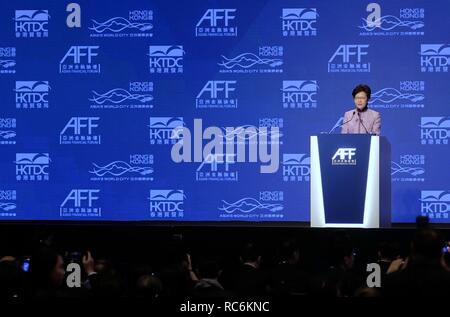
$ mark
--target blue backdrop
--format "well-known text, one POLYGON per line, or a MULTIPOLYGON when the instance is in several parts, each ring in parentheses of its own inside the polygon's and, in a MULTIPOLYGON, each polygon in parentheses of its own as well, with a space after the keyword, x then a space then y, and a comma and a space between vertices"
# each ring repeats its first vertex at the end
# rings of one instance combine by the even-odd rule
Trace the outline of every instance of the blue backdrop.
POLYGON ((392 218, 394 222, 412 222, 422 213, 437 222, 449 222, 450 199, 449 146, 450 131, 449 90, 450 40, 449 1, 287 1, 248 0, 244 1, 99 1, 18 1, 1 1, 0 29, 0 220, 78 220, 249 221, 309 221, 309 136, 331 129, 341 122, 343 113, 353 107, 351 92, 357 83, 369 83, 373 92, 370 107, 382 113, 382 132, 392 143, 392 218), (279 165, 275 173, 260 173, 261 162, 231 162, 214 155, 199 162, 174 162, 171 155, 174 127, 185 126, 194 134, 194 119, 202 119, 203 130, 214 125, 224 132, 226 127, 254 127, 256 144, 262 146, 259 137, 279 129, 279 165))

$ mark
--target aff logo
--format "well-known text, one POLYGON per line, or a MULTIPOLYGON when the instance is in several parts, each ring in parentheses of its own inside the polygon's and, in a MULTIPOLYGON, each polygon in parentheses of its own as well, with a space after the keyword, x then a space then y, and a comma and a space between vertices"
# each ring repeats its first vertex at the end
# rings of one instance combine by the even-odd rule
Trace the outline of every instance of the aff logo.
POLYGON ((282 32, 284 37, 291 36, 317 36, 317 28, 316 26, 318 14, 316 8, 282 8, 282 15, 281 19, 282 23, 282 32))
POLYGON ((183 190, 150 190, 150 218, 180 218, 184 217, 184 201, 186 197, 183 190))
POLYGON ((238 181, 238 171, 230 171, 230 165, 236 163, 236 154, 227 154, 209 153, 204 159, 204 160, 196 170, 196 181, 238 181), (207 166, 209 165, 209 171, 207 166), (203 170, 206 169, 206 171, 203 170))
POLYGON ((356 157, 355 159, 356 153, 356 148, 339 148, 335 153, 333 157, 332 158, 332 165, 356 165, 356 157))
POLYGON ((421 44, 420 58, 421 72, 448 72, 450 64, 450 44, 421 44))
POLYGON ((16 118, 0 118, 0 145, 9 145, 16 144, 15 137, 16 139, 16 133, 17 123, 16 118))
POLYGON ((165 73, 183 73, 183 57, 185 53, 182 45, 176 45, 168 46, 160 45, 158 46, 149 46, 149 63, 150 73, 165 73))
POLYGON ((229 37, 237 36, 238 29, 234 22, 236 17, 235 12, 236 14, 237 9, 207 9, 207 10, 196 25, 195 33, 196 37, 212 36, 229 37))
POLYGON ((68 122, 60 133, 60 144, 101 144, 101 135, 94 135, 94 129, 99 127, 98 121, 100 120, 100 117, 72 117, 68 122))
POLYGON ((50 17, 47 10, 15 10, 15 34, 16 38, 39 38, 48 37, 48 21, 50 17))
POLYGON ((16 180, 21 181, 49 181, 49 166, 51 161, 48 153, 16 153, 16 161, 14 162, 16 165, 16 180))
POLYGON ((443 144, 447 145, 450 138, 450 117, 422 117, 420 126, 421 130, 421 144, 423 145, 427 144, 432 145, 438 145, 443 144))
POLYGON ((421 193, 421 213, 423 216, 427 216, 431 219, 448 219, 450 210, 450 191, 428 190, 422 190, 421 193))
POLYGON ((179 138, 176 132, 178 128, 182 128, 185 124, 184 125, 183 117, 150 117, 150 122, 149 126, 150 130, 150 144, 175 144, 179 138))
POLYGON ((317 108, 317 95, 319 87, 316 80, 284 80, 282 84, 282 98, 283 108, 287 109, 288 108, 294 109, 295 108, 317 108))
POLYGON ((196 98, 196 108, 237 108, 238 104, 238 99, 231 96, 236 90, 237 80, 225 80, 221 81, 217 80, 215 81, 208 81, 199 93, 196 98))
POLYGON ((48 81, 16 81, 15 88, 15 96, 16 108, 18 109, 22 108, 27 109, 31 109, 35 108, 39 109, 44 108, 48 108, 49 106, 48 96, 50 88, 48 81))
POLYGON ((99 189, 72 189, 66 197, 60 206, 60 216, 71 216, 75 217, 92 216, 97 217, 101 216, 101 207, 96 206, 96 202, 100 199, 99 195, 100 191, 99 189))
POLYGON ((284 153, 282 163, 283 168, 282 169, 283 181, 287 182, 288 181, 298 181, 296 182, 309 181, 310 179, 310 156, 306 154, 288 154, 284 153))
POLYGON ((370 72, 370 68, 371 64, 367 62, 364 62, 365 58, 364 57, 368 55, 369 44, 363 44, 359 45, 355 44, 344 45, 344 44, 339 46, 333 55, 328 62, 328 72, 370 72))
POLYGON ((59 73, 100 73, 101 71, 101 65, 98 63, 94 63, 94 59, 99 55, 98 50, 101 46, 71 46, 64 56, 61 60, 59 66, 60 66, 59 73))

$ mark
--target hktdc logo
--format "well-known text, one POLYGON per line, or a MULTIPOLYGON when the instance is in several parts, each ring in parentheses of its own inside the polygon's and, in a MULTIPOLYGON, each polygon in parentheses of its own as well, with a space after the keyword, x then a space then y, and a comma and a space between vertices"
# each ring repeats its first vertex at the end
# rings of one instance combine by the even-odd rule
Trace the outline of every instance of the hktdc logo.
POLYGON ((450 137, 450 117, 422 117, 420 126, 421 130, 421 144, 438 145, 442 144, 447 145, 450 137))
POLYGON ((310 156, 306 154, 288 154, 284 153, 283 156, 282 165, 283 177, 283 181, 287 182, 288 181, 297 181, 295 182, 310 181, 310 156))
POLYGON ((294 36, 317 36, 317 28, 316 26, 318 14, 316 8, 282 8, 282 15, 281 19, 282 23, 282 32, 283 36, 287 37, 294 36))
POLYGON ((17 38, 44 38, 48 37, 48 21, 50 17, 47 10, 15 10, 15 34, 17 38))
POLYGON ((281 90, 282 92, 282 98, 283 108, 287 109, 304 108, 308 109, 311 108, 317 108, 317 95, 319 87, 316 80, 284 80, 282 84, 283 86, 281 90))
POLYGON ((422 44, 420 52, 420 60, 421 72, 448 72, 450 63, 450 45, 446 44, 422 44))
POLYGON ((183 190, 150 190, 150 218, 180 218, 184 217, 184 201, 186 197, 183 190))
POLYGON ((175 144, 178 140, 178 136, 176 133, 176 129, 184 126, 185 125, 182 117, 150 117, 149 129, 150 137, 150 143, 159 145, 166 144, 175 144))
POLYGON ((183 73, 183 57, 185 53, 181 45, 156 45, 152 46, 149 46, 149 65, 150 73, 165 74, 169 74, 183 73))
POLYGON ((16 153, 16 158, 15 162, 16 166, 16 180, 21 181, 49 181, 49 166, 51 161, 48 153, 16 153))
POLYGON ((24 109, 36 109, 49 108, 49 102, 48 98, 50 87, 48 81, 16 81, 15 90, 15 101, 17 109, 23 108, 24 109))
POLYGON ((427 216, 431 219, 448 219, 450 210, 450 191, 428 190, 422 190, 421 193, 421 213, 423 216, 427 216))

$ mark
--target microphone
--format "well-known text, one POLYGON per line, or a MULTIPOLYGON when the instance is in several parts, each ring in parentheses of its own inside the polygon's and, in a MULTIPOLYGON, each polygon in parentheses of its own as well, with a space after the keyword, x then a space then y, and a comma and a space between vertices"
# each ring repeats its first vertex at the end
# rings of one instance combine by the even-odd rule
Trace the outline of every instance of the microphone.
POLYGON ((352 113, 352 115, 350 119, 346 121, 341 124, 334 127, 327 133, 330 134, 336 129, 351 121, 352 120, 354 116, 356 111, 354 110, 352 113))
POLYGON ((372 134, 370 133, 369 133, 363 122, 363 119, 362 121, 359 111, 358 113, 358 117, 360 121, 360 122, 364 128, 367 134, 372 134))

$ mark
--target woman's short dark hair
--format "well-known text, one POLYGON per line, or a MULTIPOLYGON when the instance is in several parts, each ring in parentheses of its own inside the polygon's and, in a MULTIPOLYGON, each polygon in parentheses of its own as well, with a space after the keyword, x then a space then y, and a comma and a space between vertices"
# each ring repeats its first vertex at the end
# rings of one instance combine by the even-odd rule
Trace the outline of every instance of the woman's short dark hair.
POLYGON ((353 98, 355 98, 356 94, 358 94, 360 92, 365 92, 367 96, 367 99, 370 100, 371 96, 371 88, 367 85, 363 84, 359 84, 353 89, 352 94, 353 98))

